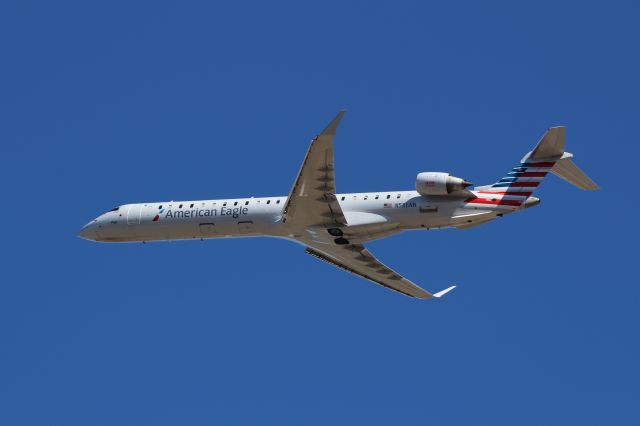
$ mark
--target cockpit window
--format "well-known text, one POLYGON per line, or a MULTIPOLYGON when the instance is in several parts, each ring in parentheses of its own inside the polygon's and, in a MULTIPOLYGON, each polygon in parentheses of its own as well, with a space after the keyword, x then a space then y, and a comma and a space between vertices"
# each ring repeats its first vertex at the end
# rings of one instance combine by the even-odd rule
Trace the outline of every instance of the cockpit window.
POLYGON ((112 209, 111 208, 110 212, 114 212, 119 210, 119 207, 116 207, 112 209))

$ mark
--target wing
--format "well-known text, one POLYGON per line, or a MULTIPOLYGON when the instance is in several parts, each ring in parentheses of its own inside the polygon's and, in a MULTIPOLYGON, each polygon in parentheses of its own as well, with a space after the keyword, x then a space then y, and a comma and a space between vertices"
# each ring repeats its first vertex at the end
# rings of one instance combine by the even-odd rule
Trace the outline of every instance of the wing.
POLYGON ((306 253, 316 257, 332 265, 408 296, 423 299, 438 298, 452 290, 456 286, 452 286, 440 292, 433 294, 423 289, 386 266, 375 258, 362 244, 336 245, 333 246, 321 244, 315 245, 306 247, 306 253))
POLYGON ((334 166, 333 141, 337 127, 344 115, 345 111, 341 111, 318 136, 312 140, 284 207, 282 221, 290 224, 302 226, 321 225, 346 225, 346 221, 336 197, 334 166))

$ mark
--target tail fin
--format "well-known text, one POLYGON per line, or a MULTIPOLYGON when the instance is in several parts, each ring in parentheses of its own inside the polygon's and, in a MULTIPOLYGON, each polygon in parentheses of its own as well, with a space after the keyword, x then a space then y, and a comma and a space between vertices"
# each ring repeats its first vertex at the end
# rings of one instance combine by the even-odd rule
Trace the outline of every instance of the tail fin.
POLYGON ((497 182, 492 185, 475 188, 482 193, 500 194, 521 202, 531 195, 540 184, 549 171, 572 184, 582 189, 593 190, 600 188, 574 164, 572 160, 573 154, 564 151, 565 141, 565 127, 553 127, 548 130, 532 151, 527 154, 509 173, 497 182))

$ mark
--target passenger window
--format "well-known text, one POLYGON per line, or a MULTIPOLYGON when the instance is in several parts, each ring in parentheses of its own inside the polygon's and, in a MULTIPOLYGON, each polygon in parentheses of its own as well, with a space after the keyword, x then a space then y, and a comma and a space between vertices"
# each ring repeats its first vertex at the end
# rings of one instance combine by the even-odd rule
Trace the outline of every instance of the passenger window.
POLYGON ((227 204, 227 202, 225 202, 224 201, 223 206, 226 206, 227 204))
POLYGON ((234 206, 237 206, 238 202, 236 202, 238 201, 234 202, 234 206))
POLYGON ((345 196, 342 196, 341 199, 341 201, 344 201, 345 200, 345 196))
POLYGON ((247 201, 246 200, 245 205, 248 205, 249 203, 249 201, 247 201))
POLYGON ((162 209, 162 205, 159 205, 158 209, 160 209, 158 210, 162 209))
POLYGON ((179 208, 182 208, 184 206, 181 204, 180 203, 179 208))
POLYGON ((279 198, 276 202, 276 204, 279 204, 280 202, 279 198))
POLYGON ((379 195, 376 195, 375 198, 376 200, 379 199, 379 195))
POLYGON ((270 204, 270 201, 272 200, 267 200, 267 203, 265 204, 270 204))
POLYGON ((392 196, 389 194, 385 197, 388 199, 392 196))
POLYGON ((401 196, 401 194, 397 194, 397 195, 398 200, 401 196))
POLYGON ((191 205, 190 203, 190 208, 193 208, 194 206, 193 202, 191 205))
POLYGON ((366 194, 364 197, 364 200, 367 200, 368 198, 368 197, 366 194))

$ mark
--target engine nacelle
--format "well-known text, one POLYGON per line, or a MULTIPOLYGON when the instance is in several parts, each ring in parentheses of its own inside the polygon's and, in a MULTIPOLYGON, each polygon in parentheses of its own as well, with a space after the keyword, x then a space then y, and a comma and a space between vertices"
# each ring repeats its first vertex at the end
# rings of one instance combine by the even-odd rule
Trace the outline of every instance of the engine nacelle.
POLYGON ((447 173, 439 172, 422 172, 417 175, 416 182, 416 189, 419 194, 424 195, 448 195, 457 191, 463 190, 473 184, 465 180, 457 177, 451 176, 447 173))

